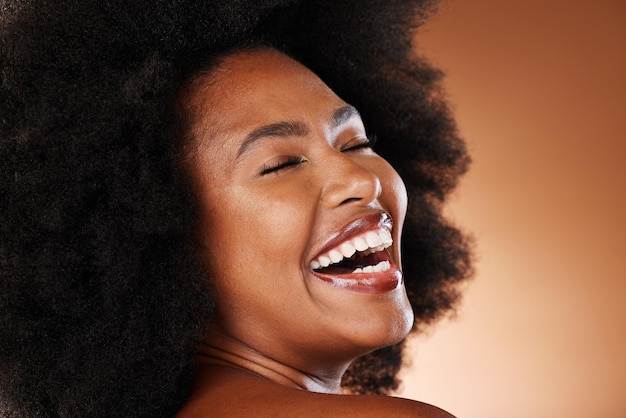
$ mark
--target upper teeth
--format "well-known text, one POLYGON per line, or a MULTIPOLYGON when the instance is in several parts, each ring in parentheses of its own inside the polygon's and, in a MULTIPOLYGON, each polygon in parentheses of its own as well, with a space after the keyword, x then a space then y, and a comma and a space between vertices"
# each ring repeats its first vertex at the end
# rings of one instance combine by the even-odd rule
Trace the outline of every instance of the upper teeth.
POLYGON ((369 231, 361 234, 349 240, 343 242, 338 246, 330 250, 328 253, 321 255, 310 263, 310 268, 315 270, 323 267, 327 267, 331 264, 339 263, 345 258, 351 258, 357 251, 362 252, 366 251, 373 252, 380 251, 392 245, 393 241, 390 232, 386 229, 381 229, 374 231, 369 231))

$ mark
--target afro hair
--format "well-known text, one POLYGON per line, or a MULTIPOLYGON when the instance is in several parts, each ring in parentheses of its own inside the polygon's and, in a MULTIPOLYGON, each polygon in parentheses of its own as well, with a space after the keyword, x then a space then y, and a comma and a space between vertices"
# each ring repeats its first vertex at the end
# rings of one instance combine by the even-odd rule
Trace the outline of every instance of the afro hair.
MULTIPOLYGON (((378 138, 376 151, 393 165, 405 181, 409 195, 409 208, 403 238, 405 284, 415 313, 414 331, 423 328, 452 308, 459 297, 458 284, 471 275, 469 240, 441 216, 442 204, 470 162, 441 92, 441 73, 414 53, 414 33, 436 6, 433 0, 272 1, 116 0, 2 0, 0 10, 0 416, 5 417, 144 417, 173 416, 185 401, 192 387, 194 349, 210 322, 214 297, 192 236, 196 210, 189 184, 181 173, 181 141, 171 104, 180 88, 201 64, 243 43, 253 42, 281 49, 310 68, 343 99, 358 108, 370 133, 378 138)), ((402 343, 357 358, 342 382, 352 393, 386 393, 398 387, 397 373, 402 364, 402 343)))

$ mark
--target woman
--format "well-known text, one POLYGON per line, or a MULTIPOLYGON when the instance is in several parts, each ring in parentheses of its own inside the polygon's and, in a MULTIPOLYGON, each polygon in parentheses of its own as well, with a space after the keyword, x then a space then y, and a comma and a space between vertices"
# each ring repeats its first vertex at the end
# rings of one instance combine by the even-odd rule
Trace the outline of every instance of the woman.
POLYGON ((410 56, 412 29, 427 15, 431 2, 257 2, 251 5, 192 2, 54 2, 5 4, 2 19, 2 248, 2 293, 0 297, 0 395, 2 416, 291 416, 447 416, 437 408, 398 398, 337 396, 340 384, 355 394, 383 394, 397 388, 403 338, 450 308, 458 295, 454 285, 468 275, 468 252, 462 236, 441 218, 440 207, 468 160, 438 93, 438 73, 410 56), (400 273, 400 234, 407 205, 403 184, 389 164, 370 148, 375 135, 377 149, 405 179, 409 196, 400 273))

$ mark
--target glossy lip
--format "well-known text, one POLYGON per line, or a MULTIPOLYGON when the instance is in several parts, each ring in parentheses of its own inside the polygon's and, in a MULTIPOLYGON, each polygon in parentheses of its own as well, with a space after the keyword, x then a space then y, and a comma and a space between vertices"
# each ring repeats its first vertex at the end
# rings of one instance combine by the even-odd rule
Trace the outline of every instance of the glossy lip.
MULTIPOLYGON (((385 293, 396 289, 402 284, 402 273, 399 267, 395 263, 387 250, 383 250, 385 254, 385 258, 390 262, 391 268, 383 272, 359 273, 352 274, 330 275, 320 273, 308 268, 312 275, 321 280, 336 287, 363 293, 385 293)), ((393 222, 390 216, 385 212, 381 211, 361 217, 350 222, 331 236, 313 258, 314 259, 336 247, 352 237, 368 231, 375 230, 382 228, 392 231, 393 222)))
POLYGON ((403 278, 402 273, 398 267, 390 261, 392 267, 387 271, 383 272, 365 273, 338 275, 327 275, 312 271, 312 274, 317 278, 336 287, 350 290, 362 293, 376 294, 381 293, 386 293, 394 290, 400 287, 403 278))

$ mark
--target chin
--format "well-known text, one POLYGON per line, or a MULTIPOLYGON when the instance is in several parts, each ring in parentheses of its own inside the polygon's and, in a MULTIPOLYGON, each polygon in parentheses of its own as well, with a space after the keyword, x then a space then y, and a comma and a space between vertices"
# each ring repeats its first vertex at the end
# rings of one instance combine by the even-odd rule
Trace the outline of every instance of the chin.
POLYGON ((349 336, 355 346, 361 349, 360 355, 365 354, 371 351, 398 343, 407 337, 413 327, 414 319, 414 315, 405 293, 404 288, 399 288, 394 291, 397 295, 388 294, 393 303, 375 303, 368 309, 364 308, 355 312, 354 323, 347 327, 350 331, 349 336))

